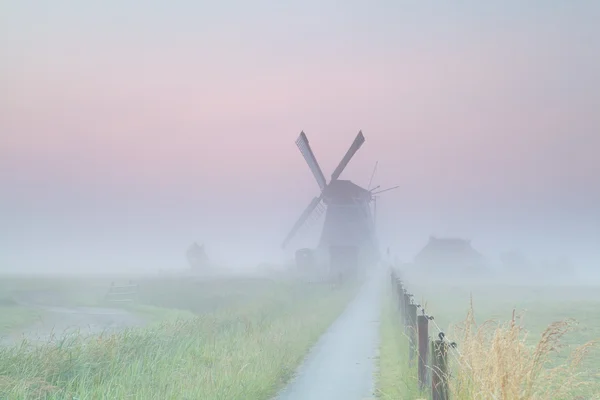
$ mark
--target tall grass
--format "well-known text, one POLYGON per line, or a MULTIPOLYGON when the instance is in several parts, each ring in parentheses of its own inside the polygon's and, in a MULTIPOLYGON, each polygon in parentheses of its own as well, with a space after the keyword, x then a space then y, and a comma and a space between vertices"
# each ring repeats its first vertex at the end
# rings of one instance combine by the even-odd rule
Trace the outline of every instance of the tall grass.
MULTIPOLYGON (((563 339, 569 338, 578 325, 574 319, 567 318, 547 324, 539 335, 533 336, 524 326, 524 316, 513 311, 502 323, 489 319, 479 325, 476 320, 472 297, 464 320, 449 330, 449 336, 458 342, 458 349, 448 349, 450 398, 458 400, 585 400, 600 399, 600 368, 594 368, 594 357, 598 357, 597 340, 583 341, 571 351, 563 339)), ((395 298, 388 296, 382 316, 379 373, 377 384, 378 397, 384 399, 429 399, 431 395, 429 389, 424 393, 418 393, 416 369, 409 366, 407 350, 409 343, 400 320, 395 298)), ((432 331, 430 326, 430 336, 437 336, 432 331)), ((589 317, 593 323, 596 314, 589 317)))
POLYGON ((76 336, 37 346, 26 344, 0 349, 0 399, 79 399, 162 399, 266 399, 273 395, 291 376, 307 351, 345 306, 355 291, 354 284, 334 289, 326 287, 309 289, 301 300, 297 289, 292 297, 282 292, 237 306, 203 313, 192 319, 179 320, 141 329, 130 329, 117 334, 94 337, 76 336))
POLYGON ((573 329, 575 320, 570 319, 552 323, 545 329, 535 345, 530 344, 529 332, 522 327, 521 320, 513 311, 512 318, 502 324, 488 321, 478 326, 475 320, 475 314, 472 303, 464 322, 453 330, 461 345, 459 351, 450 350, 449 355, 454 363, 451 376, 449 380, 452 397, 456 399, 534 400, 587 399, 600 399, 600 386, 597 379, 591 375, 595 372, 582 369, 582 361, 593 349, 597 341, 590 341, 575 348, 567 359, 561 362, 556 361, 555 356, 563 347, 562 338, 573 329))

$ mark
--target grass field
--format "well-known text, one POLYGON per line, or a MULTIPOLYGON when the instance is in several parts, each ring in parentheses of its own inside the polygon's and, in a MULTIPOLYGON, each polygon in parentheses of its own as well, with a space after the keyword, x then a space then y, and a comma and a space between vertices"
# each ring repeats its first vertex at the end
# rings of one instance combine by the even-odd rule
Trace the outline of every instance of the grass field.
MULTIPOLYGON (((355 292, 357 284, 352 283, 338 287, 323 284, 261 279, 233 279, 221 281, 195 282, 189 279, 171 278, 167 280, 141 279, 138 305, 128 306, 138 314, 149 316, 153 324, 144 328, 127 329, 119 333, 98 338, 77 336, 62 342, 39 345, 6 346, 0 349, 0 398, 23 399, 268 399, 287 381, 312 345, 341 311, 355 292)), ((107 285, 83 280, 40 281, 28 280, 5 285, 0 293, 8 299, 22 292, 47 292, 59 286, 62 297, 58 299, 66 304, 100 305, 107 285)))
MULTIPOLYGON (((456 285, 427 285, 407 284, 408 288, 415 296, 415 301, 426 306, 428 314, 434 315, 436 323, 448 334, 449 339, 458 343, 458 350, 465 360, 454 374, 455 381, 453 398, 468 399, 464 392, 477 393, 477 398, 520 399, 600 398, 600 349, 592 344, 586 348, 581 362, 571 368, 572 357, 579 347, 600 339, 600 288, 584 287, 481 285, 476 286, 456 285), (475 326, 484 326, 477 335, 471 329, 471 335, 465 336, 465 322, 470 306, 472 296, 475 326), (524 391, 514 397, 517 392, 528 385, 532 387, 530 395, 524 391), (511 324, 514 309, 516 313, 515 325, 511 324), (539 373, 532 372, 539 367, 539 373)), ((386 363, 382 362, 380 389, 382 393, 396 393, 404 384, 405 378, 399 384, 397 377, 406 363, 401 352, 395 351, 396 356, 381 355, 382 359, 389 358, 386 363), (394 368, 393 357, 403 366, 394 368)), ((382 328, 382 351, 407 344, 401 327, 384 324, 382 328), (401 344, 395 344, 392 331, 404 339, 401 344)), ((404 398, 419 398, 414 392, 404 398)), ((450 357, 451 362, 457 363, 460 357, 450 357)))
POLYGON ((54 306, 98 306, 103 305, 103 301, 111 281, 111 277, 28 276, 5 275, 0 278, 0 334, 4 334, 19 328, 25 328, 43 316, 43 311, 23 304, 31 302, 54 306))

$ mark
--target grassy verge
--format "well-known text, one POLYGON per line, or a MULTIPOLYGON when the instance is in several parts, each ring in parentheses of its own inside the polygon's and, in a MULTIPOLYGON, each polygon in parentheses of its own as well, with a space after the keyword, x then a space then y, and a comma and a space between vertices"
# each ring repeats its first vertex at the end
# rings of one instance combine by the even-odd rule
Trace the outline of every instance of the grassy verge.
POLYGON ((449 357, 452 374, 450 381, 452 398, 461 400, 472 399, 600 399, 600 351, 594 346, 600 335, 600 292, 597 288, 575 287, 515 287, 495 285, 477 286, 448 286, 410 285, 410 290, 418 297, 417 302, 425 304, 429 314, 435 315, 437 322, 450 338, 458 343, 458 352, 449 357))
MULTIPOLYGON (((270 282, 260 290, 248 289, 252 294, 245 293, 243 284, 229 289, 226 283, 221 283, 220 293, 238 293, 238 300, 225 307, 218 307, 198 313, 196 317, 166 322, 143 329, 131 329, 107 337, 91 339, 76 337, 64 343, 43 345, 36 347, 12 347, 0 349, 0 398, 21 399, 162 399, 268 399, 287 381, 312 345, 341 311, 355 292, 355 285, 350 285, 334 289, 326 285, 270 282)), ((199 291, 177 291, 182 296, 165 296, 171 301, 180 301, 181 310, 196 307, 189 302, 199 291)), ((155 307, 161 307, 166 301, 157 299, 155 307)), ((145 312, 154 313, 157 308, 148 308, 145 312)))
POLYGON ((531 345, 526 331, 515 316, 506 322, 496 323, 489 322, 477 326, 472 307, 464 323, 455 330, 462 345, 461 352, 455 355, 454 374, 450 380, 450 389, 454 398, 459 399, 536 399, 560 400, 575 399, 600 399, 600 386, 589 370, 583 368, 583 361, 593 348, 595 342, 591 341, 575 347, 565 361, 556 356, 563 344, 562 340, 572 328, 571 321, 557 321, 550 324, 543 332, 535 345, 531 345))
POLYGON ((382 309, 382 313, 380 331, 380 345, 376 394, 378 398, 385 399, 418 399, 419 395, 416 378, 416 368, 410 367, 408 362, 409 358, 408 339, 404 333, 400 320, 398 311, 389 287, 387 287, 382 309))
POLYGON ((173 323, 187 320, 195 318, 197 316, 190 311, 178 309, 173 309, 155 306, 140 304, 130 304, 122 307, 143 318, 147 325, 151 326, 163 323, 173 323))

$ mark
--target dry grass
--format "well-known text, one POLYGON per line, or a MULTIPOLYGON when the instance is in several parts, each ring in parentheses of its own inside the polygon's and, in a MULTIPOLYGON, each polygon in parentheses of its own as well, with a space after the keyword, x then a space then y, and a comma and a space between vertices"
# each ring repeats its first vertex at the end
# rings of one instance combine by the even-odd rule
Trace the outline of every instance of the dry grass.
MULTIPOLYGON (((436 286, 422 284, 411 286, 411 291, 419 296, 419 304, 426 304, 427 312, 436 315, 435 323, 447 332, 450 339, 458 343, 457 349, 449 349, 449 397, 454 400, 562 400, 600 400, 600 350, 597 345, 600 338, 600 293, 584 287, 515 287, 496 285, 467 287, 454 285, 436 286), (473 306, 473 293, 477 294, 477 307, 473 306), (475 317, 474 308, 478 310, 478 321, 475 317), (528 310, 518 315, 516 310, 528 310)), ((401 327, 382 323, 381 359, 379 372, 378 389, 380 398, 431 399, 430 390, 419 394, 414 383, 416 379, 415 371, 410 371, 406 357, 397 350, 403 345, 394 344, 392 333, 407 346, 408 340, 401 327)), ((437 329, 430 323, 430 337, 437 337, 437 329)), ((394 308, 391 319, 399 314, 394 308)))
POLYGON ((563 349, 562 339, 575 327, 575 320, 569 319, 551 323, 543 332, 536 345, 531 346, 528 333, 523 327, 514 311, 511 319, 503 324, 489 321, 477 326, 472 302, 465 321, 454 329, 454 336, 460 341, 460 350, 450 349, 449 357, 453 365, 451 369, 450 390, 453 399, 536 400, 582 399, 600 399, 600 386, 582 367, 582 362, 598 341, 589 341, 574 349, 565 361, 557 365, 553 357, 563 349))

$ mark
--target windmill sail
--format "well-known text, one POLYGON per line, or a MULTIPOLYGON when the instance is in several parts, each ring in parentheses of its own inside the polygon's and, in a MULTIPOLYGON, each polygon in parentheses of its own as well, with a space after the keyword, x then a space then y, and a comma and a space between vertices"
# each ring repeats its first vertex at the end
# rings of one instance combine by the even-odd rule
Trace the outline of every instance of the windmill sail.
POLYGON ((314 210, 318 207, 322 200, 322 196, 314 198, 309 204, 303 212, 290 231, 282 244, 282 248, 284 248, 294 235, 310 217, 314 210))
POLYGON ((319 186, 322 191, 326 185, 326 180, 310 146, 307 138, 304 132, 301 133, 297 140, 296 139, 296 144, 305 159, 319 186))
POLYGON ((359 132, 354 141, 337 167, 334 171, 331 177, 331 180, 337 180, 349 162, 350 160, 362 145, 366 141, 361 130, 359 132))

